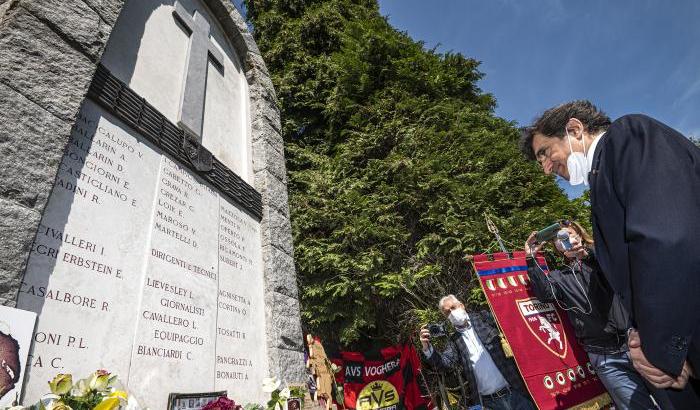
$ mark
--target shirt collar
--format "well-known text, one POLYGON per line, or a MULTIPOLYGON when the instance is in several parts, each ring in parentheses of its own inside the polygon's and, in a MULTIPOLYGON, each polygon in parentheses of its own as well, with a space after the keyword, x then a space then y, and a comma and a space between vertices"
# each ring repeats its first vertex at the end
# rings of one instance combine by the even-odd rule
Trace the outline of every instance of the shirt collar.
POLYGON ((605 131, 603 131, 597 135, 594 139, 588 150, 586 157, 587 165, 587 173, 591 172, 594 158, 595 150, 598 144, 603 137, 605 133, 605 131))

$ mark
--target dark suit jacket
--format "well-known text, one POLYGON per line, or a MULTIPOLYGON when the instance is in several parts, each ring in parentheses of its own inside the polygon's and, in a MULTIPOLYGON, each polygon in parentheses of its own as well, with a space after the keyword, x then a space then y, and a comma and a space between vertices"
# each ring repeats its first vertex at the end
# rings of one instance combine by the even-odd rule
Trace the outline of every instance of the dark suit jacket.
MULTIPOLYGON (((470 322, 479 338, 503 376, 512 388, 518 389, 524 396, 529 397, 519 373, 512 358, 506 358, 501 346, 499 332, 496 327, 493 317, 489 311, 469 312, 470 322)), ((441 353, 434 349, 432 355, 426 359, 430 365, 439 370, 449 370, 454 366, 459 365, 463 371, 463 375, 467 383, 467 391, 469 395, 468 404, 471 405, 480 403, 478 391, 466 344, 460 333, 450 334, 450 341, 447 345, 445 350, 441 353)))
POLYGON ((652 364, 670 374, 678 376, 686 357, 699 369, 700 319, 700 150, 681 134, 660 122, 643 115, 626 115, 613 122, 596 148, 592 170, 589 176, 593 224, 597 258, 611 285, 619 294, 640 334, 643 351, 652 364))

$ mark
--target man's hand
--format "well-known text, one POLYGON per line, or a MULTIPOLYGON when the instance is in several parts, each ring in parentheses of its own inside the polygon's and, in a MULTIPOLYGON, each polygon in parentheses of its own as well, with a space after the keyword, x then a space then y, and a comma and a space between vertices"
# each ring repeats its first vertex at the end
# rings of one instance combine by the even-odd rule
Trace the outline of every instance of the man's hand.
POLYGON ((684 364, 681 374, 676 378, 667 374, 650 363, 645 356, 641 348, 641 340, 638 332, 634 329, 630 329, 628 337, 628 343, 631 360, 636 370, 655 387, 660 388, 667 388, 682 389, 686 386, 691 370, 687 361, 684 364))
POLYGON ((420 330, 420 339, 423 349, 423 350, 427 350, 430 346, 430 333, 427 327, 427 325, 423 325, 420 330))
POLYGON ((681 374, 671 386, 671 388, 677 389, 681 390, 684 389, 687 384, 689 378, 692 374, 691 368, 688 362, 685 360, 682 370, 681 374))
POLYGON ((537 232, 533 231, 529 236, 526 241, 524 248, 527 255, 535 257, 543 245, 544 244, 538 244, 536 240, 535 236, 537 232))

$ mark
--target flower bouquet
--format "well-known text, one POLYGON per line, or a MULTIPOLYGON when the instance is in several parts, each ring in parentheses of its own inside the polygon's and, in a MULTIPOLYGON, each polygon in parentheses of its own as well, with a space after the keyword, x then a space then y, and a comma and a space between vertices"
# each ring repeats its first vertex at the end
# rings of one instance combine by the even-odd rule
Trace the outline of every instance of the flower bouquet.
POLYGON ((73 383, 72 374, 58 374, 49 383, 50 393, 43 396, 38 403, 28 407, 22 406, 14 406, 7 410, 114 410, 137 410, 141 408, 134 398, 130 396, 124 389, 118 387, 117 377, 104 370, 98 370, 88 377, 73 383))
POLYGON ((303 408, 303 404, 305 390, 303 387, 295 386, 290 387, 280 381, 277 377, 272 377, 263 379, 263 391, 270 393, 271 398, 267 403, 267 410, 275 410, 277 406, 281 410, 286 410, 285 405, 290 398, 299 398, 303 408), (281 388, 283 383, 285 388, 281 388))

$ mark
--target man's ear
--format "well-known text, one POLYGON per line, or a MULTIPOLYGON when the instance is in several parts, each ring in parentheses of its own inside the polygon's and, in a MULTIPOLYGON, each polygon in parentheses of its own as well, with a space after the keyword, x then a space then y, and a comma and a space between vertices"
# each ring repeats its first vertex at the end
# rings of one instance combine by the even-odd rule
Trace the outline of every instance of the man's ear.
POLYGON ((583 138, 584 130, 585 132, 585 127, 581 121, 576 118, 570 118, 566 125, 566 129, 571 137, 580 140, 583 138))

